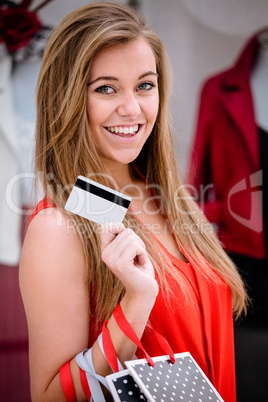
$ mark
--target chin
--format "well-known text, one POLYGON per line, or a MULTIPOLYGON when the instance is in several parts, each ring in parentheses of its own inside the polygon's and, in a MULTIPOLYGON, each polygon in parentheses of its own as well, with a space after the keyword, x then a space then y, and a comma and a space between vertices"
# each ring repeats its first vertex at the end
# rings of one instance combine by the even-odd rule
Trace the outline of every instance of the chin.
POLYGON ((141 150, 140 150, 136 152, 127 151, 121 152, 121 154, 114 158, 112 159, 116 162, 124 164, 129 164, 133 162, 138 156, 140 154, 141 150))

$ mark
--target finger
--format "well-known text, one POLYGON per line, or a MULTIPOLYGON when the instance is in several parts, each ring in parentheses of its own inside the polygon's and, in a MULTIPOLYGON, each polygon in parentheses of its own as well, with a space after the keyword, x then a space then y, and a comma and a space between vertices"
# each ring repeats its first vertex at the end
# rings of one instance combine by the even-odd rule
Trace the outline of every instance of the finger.
POLYGON ((100 232, 102 245, 102 249, 103 249, 114 240, 117 235, 125 230, 125 227, 123 223, 119 222, 114 222, 112 223, 101 224, 100 227, 100 232))
POLYGON ((108 222, 110 223, 105 223, 100 225, 100 233, 105 235, 108 234, 112 234, 116 235, 125 230, 125 227, 123 223, 119 222, 108 222))
MULTIPOLYGON (((131 249, 133 250, 135 248, 139 245, 141 247, 140 243, 134 237, 130 235, 130 233, 125 230, 126 231, 122 232, 115 237, 103 250, 102 255, 103 260, 108 264, 106 265, 117 265, 125 249, 131 249)), ((136 255, 134 252, 132 259, 134 259, 136 255)))
MULTIPOLYGON (((141 244, 136 235, 129 233, 125 230, 124 232, 119 234, 102 252, 102 258, 105 263, 112 269, 116 267, 120 269, 120 265, 121 266, 126 268, 135 265, 135 259, 140 255, 147 252, 146 251, 143 244, 141 244)), ((146 259, 141 257, 141 264, 146 259)))
MULTIPOLYGON (((109 244, 107 244, 103 251, 105 251, 105 256, 113 255, 116 258, 120 258, 120 257, 126 247, 134 247, 134 243, 137 247, 138 245, 144 249, 145 249, 145 246, 143 242, 131 229, 128 228, 126 229, 115 237, 113 239, 109 244)), ((134 255, 133 259, 136 256, 134 255)))
POLYGON ((143 248, 146 248, 144 243, 142 239, 131 229, 130 228, 126 228, 126 235, 132 236, 141 244, 143 248))
POLYGON ((135 263, 140 266, 142 266, 146 264, 148 257, 148 255, 146 251, 145 250, 141 250, 140 253, 138 249, 137 252, 135 259, 135 263))
POLYGON ((120 259, 123 264, 123 269, 125 266, 129 266, 130 268, 139 267, 141 268, 146 265, 148 258, 147 252, 146 251, 140 244, 136 242, 136 243, 131 246, 133 247, 125 247, 121 254, 120 259))

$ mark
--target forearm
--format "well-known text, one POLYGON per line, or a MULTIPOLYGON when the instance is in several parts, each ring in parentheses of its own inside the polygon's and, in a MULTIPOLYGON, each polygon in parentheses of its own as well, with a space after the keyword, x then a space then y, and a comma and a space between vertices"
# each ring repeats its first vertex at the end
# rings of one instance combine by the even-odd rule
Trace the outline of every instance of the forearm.
MULTIPOLYGON (((44 390, 35 389, 35 384, 31 384, 31 400, 34 402, 65 402, 66 400, 62 386, 60 376, 59 370, 51 380, 44 390)), ((83 402, 87 400, 83 391, 80 378, 80 370, 76 362, 74 357, 70 362, 70 370, 77 399, 78 402, 83 402)))
MULTIPOLYGON (((148 291, 148 295, 144 297, 140 296, 136 298, 130 297, 126 294, 120 304, 125 317, 140 340, 143 333, 156 297, 156 293, 150 295, 148 291)), ((113 316, 111 316, 107 325, 117 356, 122 365, 126 361, 132 359, 136 351, 136 346, 121 330, 118 326, 113 316)), ((105 376, 112 373, 112 372, 104 357, 99 347, 98 342, 95 342, 92 353, 94 366, 97 373, 103 376, 105 376)))
MULTIPOLYGON (((148 293, 145 297, 131 297, 126 294, 120 304, 125 317, 138 337, 141 338, 155 300, 156 295, 148 293)), ((107 326, 118 358, 122 364, 126 361, 132 359, 136 351, 136 346, 121 330, 118 326, 113 316, 111 316, 107 326)), ((60 373, 58 372, 53 378, 42 394, 42 395, 33 393, 32 397, 33 401, 65 401, 65 398, 60 379, 60 373)), ((96 373, 104 377, 112 373, 112 371, 105 358, 99 346, 98 341, 96 341, 92 348, 92 360, 96 373)), ((74 357, 70 363, 70 370, 78 402, 87 400, 83 391, 80 378, 80 370, 74 357)))

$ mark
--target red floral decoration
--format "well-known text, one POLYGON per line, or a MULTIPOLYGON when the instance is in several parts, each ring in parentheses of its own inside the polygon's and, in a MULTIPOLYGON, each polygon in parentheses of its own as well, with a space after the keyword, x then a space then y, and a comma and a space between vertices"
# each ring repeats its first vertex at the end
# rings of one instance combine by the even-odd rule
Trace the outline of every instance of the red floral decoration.
POLYGON ((5 43, 8 51, 13 52, 27 45, 32 38, 35 34, 41 27, 41 23, 37 15, 37 11, 51 0, 44 1, 40 6, 33 11, 29 11, 28 8, 32 2, 32 0, 24 0, 19 4, 17 5, 11 2, 6 1, 6 4, 0 5, 0 43, 3 42, 5 43))
POLYGON ((0 21, 0 38, 4 43, 5 41, 8 51, 12 52, 20 48, 25 46, 30 41, 33 36, 41 27, 41 23, 35 13, 24 9, 8 9, 4 10, 1 10, 0 21))

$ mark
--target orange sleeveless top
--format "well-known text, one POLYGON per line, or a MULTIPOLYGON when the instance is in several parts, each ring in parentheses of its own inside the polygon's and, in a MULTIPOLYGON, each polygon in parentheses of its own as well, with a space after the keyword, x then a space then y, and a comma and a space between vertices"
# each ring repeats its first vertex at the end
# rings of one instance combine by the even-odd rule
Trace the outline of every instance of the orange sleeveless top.
MULTIPOLYGON (((192 261, 191 257, 184 249, 184 254, 190 264, 178 259, 168 252, 162 244, 156 239, 171 261, 184 277, 188 286, 188 291, 190 298, 190 302, 186 303, 183 295, 178 292, 178 288, 174 280, 167 277, 168 285, 172 293, 168 305, 164 289, 160 290, 150 316, 150 322, 154 329, 161 333, 168 341, 175 353, 179 353, 189 351, 193 357, 221 395, 225 402, 236 402, 235 377, 234 348, 233 323, 231 292, 225 282, 221 280, 216 284, 204 276, 192 261)), ((163 353, 151 332, 146 329, 142 338, 142 343, 150 356, 162 355, 163 353)), ((37 213, 43 209, 56 206, 46 197, 38 203, 30 222, 37 213)), ((98 335, 94 322, 91 318, 90 325, 89 347, 93 345, 98 335)), ((137 356, 142 357, 138 350, 137 356)))

